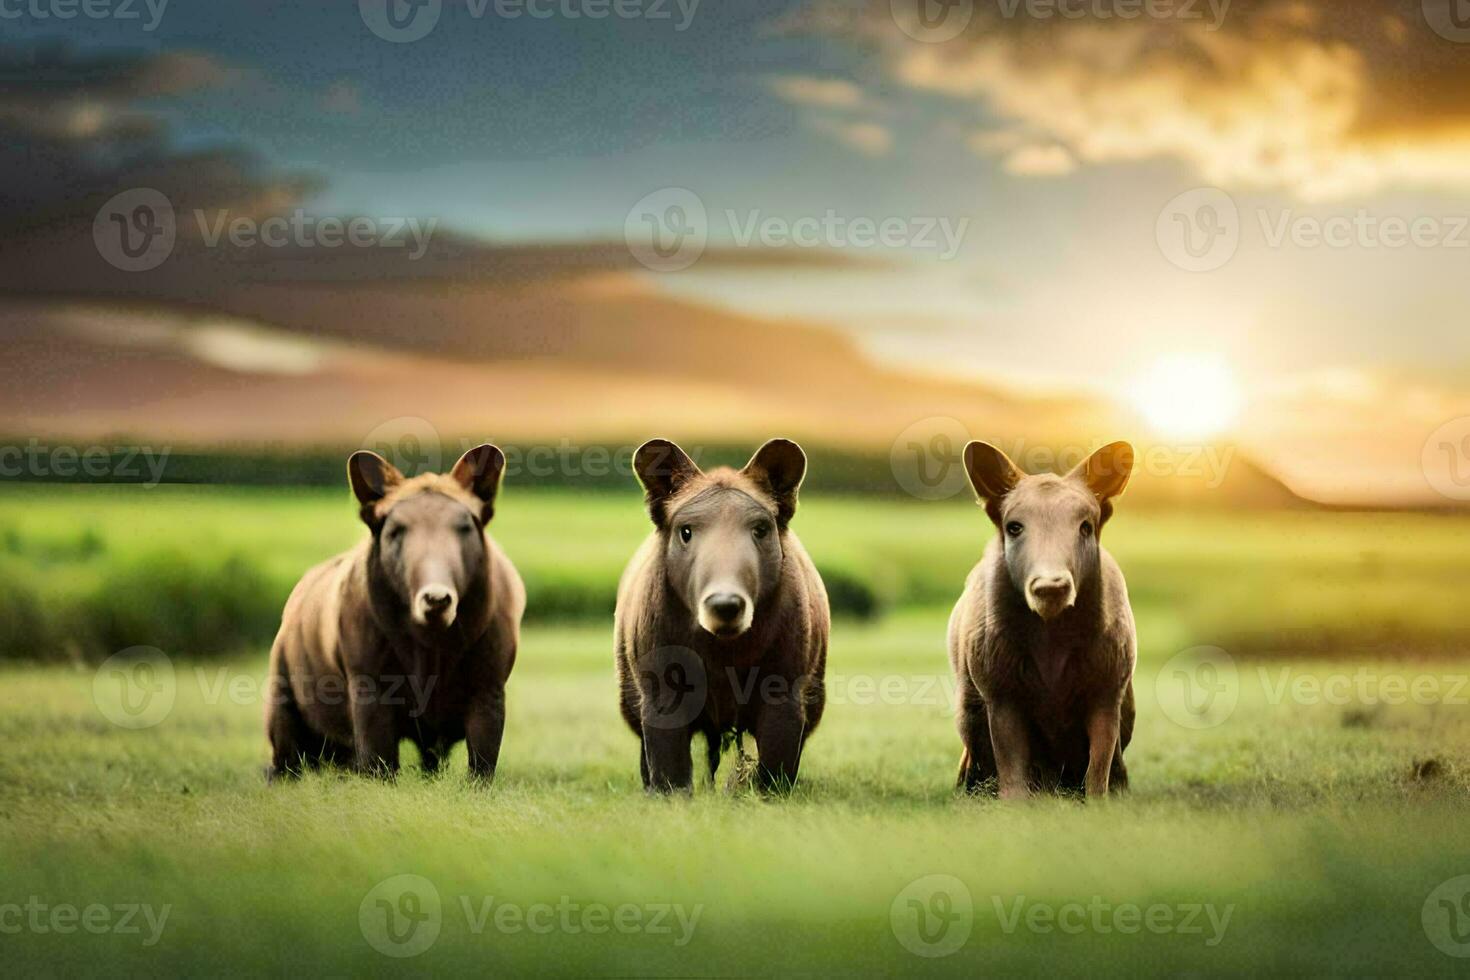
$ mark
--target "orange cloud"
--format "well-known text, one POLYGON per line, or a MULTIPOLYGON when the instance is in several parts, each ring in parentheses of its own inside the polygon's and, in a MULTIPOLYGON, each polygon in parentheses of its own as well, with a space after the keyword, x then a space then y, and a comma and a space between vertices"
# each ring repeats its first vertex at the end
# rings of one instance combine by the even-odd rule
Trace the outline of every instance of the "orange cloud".
MULTIPOLYGON (((1071 165, 1174 159, 1191 166, 1205 182, 1225 186, 1286 189, 1316 200, 1365 193, 1393 183, 1470 187, 1470 47, 1453 43, 1431 29, 1418 5, 1388 0, 1238 0, 1221 6, 1217 24, 1202 3, 1192 6, 1198 16, 1123 17, 1107 12, 1118 0, 1065 4, 1081 16, 1040 15, 1058 3, 974 3, 967 27, 957 38, 922 44, 897 27, 888 0, 875 3, 845 33, 880 52, 893 78, 912 88, 977 103, 998 120, 998 133, 984 137, 977 151, 1003 153, 1008 171, 1026 175, 1054 175, 1071 165), (1015 147, 997 151, 1002 132, 1015 147)), ((833 21, 812 19, 830 32, 833 21)))

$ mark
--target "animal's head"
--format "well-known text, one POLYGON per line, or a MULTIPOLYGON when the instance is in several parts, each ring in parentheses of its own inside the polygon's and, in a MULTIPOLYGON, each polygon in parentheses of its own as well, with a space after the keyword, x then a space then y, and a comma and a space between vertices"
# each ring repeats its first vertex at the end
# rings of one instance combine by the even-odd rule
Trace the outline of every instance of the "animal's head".
POLYGON ((1098 450, 1063 477, 1054 474, 1026 475, 1000 450, 984 442, 972 441, 965 447, 964 462, 970 481, 1000 533, 1009 578, 1034 612, 1049 620, 1074 605, 1080 590, 1097 577, 1099 565, 1099 533, 1112 513, 1112 500, 1125 490, 1134 464, 1134 451, 1127 442, 1115 442, 1098 450))
POLYGON ((455 622, 462 597, 485 580, 487 560, 484 527, 491 517, 505 462, 502 451, 488 443, 467 451, 448 474, 425 474, 407 480, 390 462, 369 451, 356 451, 348 461, 349 483, 360 505, 360 516, 373 534, 374 576, 389 587, 417 627, 445 630, 455 622))
POLYGON ((774 591, 781 574, 785 531, 796 507, 798 489, 806 470, 806 457, 797 443, 776 438, 763 445, 740 471, 722 467, 705 474, 675 443, 657 438, 642 445, 634 457, 634 468, 645 490, 648 511, 659 534, 669 588, 678 595, 703 629, 722 639, 737 637, 751 628, 760 601, 774 591))

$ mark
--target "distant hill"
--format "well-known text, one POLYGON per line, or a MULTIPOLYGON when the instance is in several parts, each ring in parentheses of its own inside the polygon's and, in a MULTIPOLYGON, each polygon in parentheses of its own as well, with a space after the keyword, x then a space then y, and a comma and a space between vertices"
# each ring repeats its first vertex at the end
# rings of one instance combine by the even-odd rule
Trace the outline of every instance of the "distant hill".
MULTIPOLYGON (((619 443, 658 433, 685 440, 748 444, 778 432, 861 458, 882 459, 913 433, 954 432, 1010 445, 1086 448, 1129 434, 1130 421, 1109 405, 1087 400, 1026 398, 962 381, 889 370, 870 361, 849 337, 819 324, 767 321, 669 297, 615 246, 501 247, 449 239, 410 268, 370 251, 278 250, 242 261, 183 239, 161 268, 128 274, 103 262, 88 238, 55 234, 0 247, 0 335, 8 354, 0 363, 0 433, 97 440, 120 433, 210 452, 296 451, 314 447, 352 447, 393 429, 430 429, 447 445, 458 446, 460 436, 524 442, 619 443)), ((1302 503, 1281 481, 1219 446, 1214 458, 1163 460, 1138 475, 1133 494, 1145 500, 1274 507, 1302 503)), ((751 262, 751 257, 715 254, 700 261, 751 262)), ((838 259, 805 257, 797 265, 838 259)))

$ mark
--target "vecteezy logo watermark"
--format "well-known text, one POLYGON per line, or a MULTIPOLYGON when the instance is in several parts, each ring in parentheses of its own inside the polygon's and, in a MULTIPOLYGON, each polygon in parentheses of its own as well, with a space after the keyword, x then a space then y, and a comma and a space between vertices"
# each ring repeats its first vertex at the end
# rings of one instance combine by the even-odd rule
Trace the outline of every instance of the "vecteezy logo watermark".
POLYGON ((91 20, 143 21, 145 11, 148 18, 141 26, 143 31, 152 33, 159 25, 170 0, 0 0, 0 20, 70 21, 80 17, 91 20))
MULTIPOLYGON (((503 935, 532 934, 600 935, 612 932, 666 937, 680 949, 692 940, 705 906, 659 903, 609 905, 579 902, 564 894, 556 903, 519 904, 487 896, 460 895, 453 905, 463 917, 466 930, 477 937, 492 928, 503 935)), ((417 874, 400 874, 384 880, 370 890, 359 905, 359 927, 370 947, 393 958, 410 958, 426 952, 440 936, 446 908, 434 883, 417 874)))
POLYGON ((639 685, 642 695, 642 723, 651 729, 684 729, 699 716, 708 700, 709 682, 704 660, 693 649, 672 645, 658 648, 637 664, 639 685))
POLYGON ((165 446, 158 450, 148 446, 101 446, 45 445, 31 437, 25 446, 14 445, 0 446, 0 479, 14 479, 24 477, 67 480, 80 477, 92 479, 137 482, 148 487, 156 487, 161 480, 172 447, 165 446))
POLYGON ((1161 211, 1156 221, 1155 233, 1158 246, 1165 257, 1173 264, 1186 271, 1203 272, 1219 269, 1229 262, 1238 248, 1241 228, 1238 209, 1233 199, 1223 191, 1211 186, 1187 191, 1172 198, 1161 211))
POLYGON ((388 957, 405 958, 417 956, 428 950, 437 939, 442 927, 442 907, 439 892, 431 881, 419 875, 401 874, 384 880, 372 888, 363 899, 359 908, 359 924, 362 935, 371 947, 388 957))
POLYGON ((160 650, 146 646, 135 646, 123 650, 108 658, 98 669, 93 678, 93 700, 99 711, 109 722, 126 729, 143 729, 158 725, 172 712, 177 694, 176 675, 170 658, 160 650))
POLYGON ((958 37, 969 24, 975 13, 975 0, 890 0, 890 14, 898 29, 912 39, 924 43, 942 43, 958 37))
POLYGON ((442 10, 442 0, 359 0, 359 13, 366 26, 379 38, 394 43, 406 43, 419 40, 428 35, 438 23, 442 10))
POLYGON ((442 444, 438 430, 432 423, 422 417, 402 416, 384 421, 365 436, 360 448, 377 453, 406 475, 440 471, 443 459, 442 444))
POLYGON ((1459 501, 1470 501, 1470 416, 1463 416, 1444 423, 1432 433, 1424 445, 1421 456, 1421 467, 1427 481, 1436 492, 1448 499, 1459 501))
POLYGON ((177 230, 172 203, 160 192, 150 188, 137 188, 119 193, 106 202, 96 214, 93 224, 93 240, 99 254, 111 265, 125 272, 141 272, 155 268, 165 262, 174 248, 177 230))
POLYGON ((1222 648, 1211 646, 1196 646, 1177 653, 1162 666, 1155 678, 1155 693, 1158 704, 1166 717, 1182 727, 1197 730, 1212 728, 1222 724, 1233 714, 1239 700, 1240 680, 1234 658, 1222 648))
POLYGON ((1447 956, 1458 958, 1470 958, 1470 875, 1461 875, 1443 882, 1429 893, 1422 907, 1421 920, 1425 934, 1432 944, 1447 956))
POLYGON ((625 241, 634 258, 645 267, 658 272, 681 271, 696 262, 705 249, 708 235, 708 219, 703 201, 692 191, 678 186, 657 190, 641 198, 627 214, 624 230, 625 241))
POLYGON ((142 936, 141 945, 146 948, 155 946, 161 938, 173 906, 168 903, 156 908, 149 904, 127 903, 111 905, 93 903, 81 906, 65 903, 46 903, 37 896, 30 896, 25 903, 0 902, 0 935, 17 935, 22 933, 68 935, 84 932, 95 935, 142 936))
POLYGON ((969 432, 960 421, 951 417, 930 417, 913 423, 901 432, 890 448, 890 465, 896 481, 903 490, 915 497, 926 500, 948 499, 963 491, 968 483, 963 460, 964 449, 970 438, 969 432))
MULTIPOLYGON (((955 257, 967 232, 970 219, 920 216, 846 216, 828 208, 823 214, 792 217, 765 214, 756 208, 743 213, 730 208, 722 211, 723 230, 737 247, 859 249, 879 248, 935 251, 943 261, 955 257)), ((682 270, 694 264, 702 254, 710 237, 710 219, 703 201, 690 189, 676 187, 659 189, 641 198, 625 216, 625 242, 637 262, 658 273, 682 270)))
MULTIPOLYGON (((701 0, 466 0, 465 7, 470 18, 477 21, 488 17, 510 21, 526 18, 534 20, 601 20, 612 18, 621 20, 674 21, 673 30, 680 33, 688 29, 701 0)), ((395 43, 407 43, 422 39, 436 28, 442 12, 442 0, 359 0, 359 11, 363 21, 372 33, 384 40, 395 43)))
POLYGON ((933 874, 914 880, 895 896, 890 907, 890 926, 895 937, 906 950, 920 957, 937 958, 953 954, 966 944, 973 928, 974 910, 971 893, 963 881, 951 875, 933 874))
POLYGON ((1146 932, 1156 935, 1201 936, 1204 946, 1214 948, 1222 942, 1235 909, 1234 903, 1221 907, 1211 903, 1153 903, 1146 905, 1110 902, 1094 895, 1089 902, 1066 902, 1058 904, 1029 901, 1024 895, 1008 900, 994 894, 992 904, 1002 931, 1009 936, 1021 929, 1034 934, 1045 935, 1057 932, 1070 935, 1079 935, 1084 933, 1134 935, 1146 932))
POLYGON ((1448 40, 1458 43, 1470 42, 1470 3, 1465 0, 1421 0, 1421 8, 1426 22, 1435 33, 1448 40))

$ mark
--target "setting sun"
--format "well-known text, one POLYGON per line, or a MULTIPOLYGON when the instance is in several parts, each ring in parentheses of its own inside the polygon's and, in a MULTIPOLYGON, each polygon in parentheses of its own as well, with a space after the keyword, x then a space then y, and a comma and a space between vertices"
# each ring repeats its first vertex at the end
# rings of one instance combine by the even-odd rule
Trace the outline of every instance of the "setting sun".
POLYGON ((1138 381, 1131 394, 1131 401, 1148 423, 1161 435, 1177 438, 1205 438, 1218 435, 1232 425, 1239 415, 1242 399, 1234 373, 1224 359, 1212 354, 1175 354, 1158 359, 1138 381))

